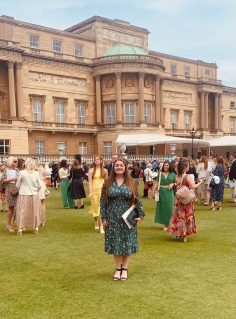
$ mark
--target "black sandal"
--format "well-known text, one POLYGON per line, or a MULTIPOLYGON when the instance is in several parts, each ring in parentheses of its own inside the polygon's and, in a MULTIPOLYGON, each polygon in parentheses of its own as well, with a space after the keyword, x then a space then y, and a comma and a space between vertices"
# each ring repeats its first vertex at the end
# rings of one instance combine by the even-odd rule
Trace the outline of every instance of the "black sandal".
POLYGON ((121 278, 122 268, 118 268, 120 269, 116 269, 116 271, 120 271, 120 277, 118 277, 114 275, 113 278, 114 281, 119 281, 121 278))
POLYGON ((128 279, 128 269, 126 268, 122 268, 122 271, 120 279, 122 281, 126 281, 128 279), (126 277, 122 277, 123 270, 124 271, 126 271, 127 272, 127 276, 126 277))

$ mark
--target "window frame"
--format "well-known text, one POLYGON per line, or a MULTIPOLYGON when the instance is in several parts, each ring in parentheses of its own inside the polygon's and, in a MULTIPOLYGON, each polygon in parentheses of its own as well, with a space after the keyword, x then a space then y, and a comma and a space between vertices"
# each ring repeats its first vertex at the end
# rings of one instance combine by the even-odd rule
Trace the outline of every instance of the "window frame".
POLYGON ((33 122, 37 123, 42 122, 43 122, 43 106, 44 102, 43 98, 39 96, 34 96, 36 97, 32 97, 32 108, 33 122), (39 104, 41 108, 41 112, 35 112, 35 106, 36 108, 35 102, 40 102, 37 106, 38 108, 39 104), (39 113, 40 115, 40 116, 38 115, 39 113), (37 118, 38 117, 40 118, 37 118))
POLYGON ((52 51, 55 53, 61 53, 63 52, 62 47, 62 42, 63 44, 62 40, 58 39, 53 39, 52 42, 52 51), (55 42, 61 43, 60 44, 59 46, 55 46, 55 42), (61 49, 59 51, 57 48, 57 47, 61 49))
POLYGON ((35 34, 29 34, 29 47, 33 49, 39 49, 40 45, 40 36, 35 34), (33 41, 33 39, 31 42, 31 37, 37 38, 37 41, 33 41), (33 43, 37 43, 37 45, 32 45, 33 43))
POLYGON ((105 103, 105 112, 106 116, 105 123, 108 124, 112 125, 116 123, 116 103, 114 102, 109 102, 105 103))
POLYGON ((10 143, 10 139, 0 139, 0 155, 4 155, 8 154, 6 155, 10 154, 10 149, 11 145, 10 143), (1 148, 4 151, 2 152, 1 153, 1 148))
POLYGON ((77 57, 83 57, 83 55, 84 45, 81 43, 75 43, 74 46, 74 55, 77 57), (78 51, 76 48, 78 45, 80 48, 78 51), (77 54, 77 52, 80 52, 80 54, 77 54))
POLYGON ((108 156, 112 155, 112 141, 103 141, 103 147, 104 155, 108 155, 108 156))
POLYGON ((35 153, 38 155, 44 155, 45 153, 45 141, 43 140, 35 140, 35 153))
POLYGON ((144 123, 149 124, 151 123, 152 115, 152 103, 150 102, 144 102, 144 123), (148 113, 147 115, 148 112, 146 112, 149 108, 149 115, 148 113))
POLYGON ((82 141, 80 142, 79 143, 79 154, 83 155, 87 155, 88 153, 88 148, 87 144, 89 143, 82 141))
POLYGON ((124 103, 124 119, 125 124, 135 124, 136 122, 136 116, 135 111, 136 107, 136 103, 131 101, 127 101, 125 102, 124 103), (133 107, 133 114, 130 113, 132 112, 130 112, 133 107), (129 112, 129 114, 126 113, 126 110, 130 111, 129 112))

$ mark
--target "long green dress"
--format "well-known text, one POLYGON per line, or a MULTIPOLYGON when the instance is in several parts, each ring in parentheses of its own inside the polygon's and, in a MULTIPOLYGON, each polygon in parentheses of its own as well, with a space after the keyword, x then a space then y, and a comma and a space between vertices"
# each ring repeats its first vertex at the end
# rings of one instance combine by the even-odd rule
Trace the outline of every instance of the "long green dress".
MULTIPOLYGON (((170 191, 168 188, 160 187, 159 201, 158 201, 156 206, 155 221, 157 223, 165 225, 169 225, 170 219, 173 211, 174 205, 174 193, 172 189, 170 191)), ((175 176, 177 176, 173 173, 167 173, 169 174, 165 177, 162 173, 161 178, 160 185, 164 186, 175 182, 175 176)), ((159 176, 155 178, 157 179, 155 180, 159 180, 159 176)))
MULTIPOLYGON (((110 224, 105 230, 105 252, 112 254, 116 256, 128 256, 138 251, 137 227, 130 229, 128 227, 122 218, 122 214, 131 207, 130 200, 132 196, 132 193, 130 189, 127 185, 123 184, 119 186, 116 181, 111 185, 111 186, 108 192, 108 201, 106 202, 102 195, 100 205, 101 219, 106 221, 110 224)), ((135 204, 139 217, 144 218, 143 206, 139 198, 135 199, 135 204)))

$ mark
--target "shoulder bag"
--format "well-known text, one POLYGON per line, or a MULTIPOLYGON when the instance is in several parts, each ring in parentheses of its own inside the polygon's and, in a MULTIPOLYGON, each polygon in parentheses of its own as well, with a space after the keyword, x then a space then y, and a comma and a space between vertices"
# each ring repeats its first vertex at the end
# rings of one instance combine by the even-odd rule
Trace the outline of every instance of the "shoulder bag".
POLYGON ((185 205, 190 203, 194 201, 196 197, 196 196, 195 192, 191 189, 184 185, 182 185, 183 181, 183 177, 181 183, 179 187, 177 187, 176 195, 177 201, 178 199, 181 203, 185 205))
POLYGON ((160 188, 161 173, 160 171, 158 178, 158 187, 155 193, 154 197, 156 202, 158 202, 160 198, 159 192, 160 188))

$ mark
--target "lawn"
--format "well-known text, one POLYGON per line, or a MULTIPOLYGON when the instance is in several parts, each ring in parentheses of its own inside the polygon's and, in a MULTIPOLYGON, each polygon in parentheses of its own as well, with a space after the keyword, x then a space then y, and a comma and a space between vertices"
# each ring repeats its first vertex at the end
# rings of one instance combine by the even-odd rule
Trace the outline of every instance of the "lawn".
POLYGON ((132 257, 129 269, 129 278, 127 282, 113 282, 112 278, 114 267, 112 256, 104 253, 103 235, 94 230, 92 218, 88 213, 89 201, 85 200, 85 210, 63 209, 59 191, 52 191, 51 197, 47 199, 47 223, 37 236, 29 231, 19 237, 5 232, 5 213, 0 214, 0 276, 1 282, 0 319, 45 319, 64 318, 119 319, 123 318, 140 319, 152 318, 175 319, 236 319, 236 270, 235 264, 236 220, 236 210, 229 201, 230 195, 227 188, 222 212, 210 212, 207 207, 197 206, 196 217, 198 233, 188 239, 187 243, 180 242, 166 234, 160 225, 154 224, 155 200, 143 199, 146 217, 139 227, 140 252, 132 257))

